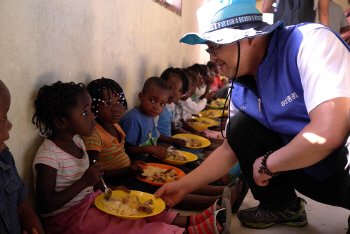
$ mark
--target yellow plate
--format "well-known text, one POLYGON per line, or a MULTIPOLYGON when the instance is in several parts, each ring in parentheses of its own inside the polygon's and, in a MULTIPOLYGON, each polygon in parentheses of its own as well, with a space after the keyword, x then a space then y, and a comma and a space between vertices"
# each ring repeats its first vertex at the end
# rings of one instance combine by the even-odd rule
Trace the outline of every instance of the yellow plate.
MULTIPOLYGON (((219 98, 216 100, 221 101, 224 103, 225 103, 226 99, 219 98)), ((230 102, 230 100, 227 100, 225 107, 229 107, 228 106, 230 102)))
POLYGON ((182 134, 177 134, 172 136, 173 138, 177 138, 181 139, 186 138, 192 138, 200 140, 200 141, 202 144, 201 146, 193 147, 195 146, 190 146, 186 144, 186 148, 193 149, 198 149, 206 147, 210 145, 210 141, 207 139, 203 137, 196 135, 192 134, 188 134, 184 133, 182 134))
POLYGON ((207 124, 199 122, 187 122, 190 126, 197 130, 204 130, 208 128, 209 127, 214 126, 211 124, 207 124))
POLYGON ((218 122, 212 119, 204 117, 199 117, 195 116, 192 118, 194 118, 200 122, 201 124, 204 120, 206 124, 207 123, 210 123, 210 126, 208 127, 217 126, 218 124, 218 122))
POLYGON ((217 109, 221 109, 225 106, 225 102, 220 101, 216 100, 216 101, 214 100, 210 103, 206 104, 206 106, 209 106, 207 107, 217 109), (217 102, 219 105, 212 105, 217 102))
POLYGON ((203 110, 205 111, 201 111, 198 115, 200 117, 206 117, 212 119, 214 119, 222 116, 222 110, 203 110))
POLYGON ((197 160, 198 158, 195 154, 183 151, 179 151, 189 160, 187 161, 172 160, 166 159, 162 160, 162 161, 172 165, 183 165, 189 162, 197 160))
POLYGON ((154 209, 152 213, 150 214, 146 214, 148 213, 142 211, 139 215, 134 216, 120 215, 112 212, 106 209, 103 204, 102 201, 104 199, 102 194, 97 197, 96 198, 94 202, 96 207, 102 211, 103 211, 109 214, 114 215, 120 218, 134 220, 148 217, 156 215, 162 212, 165 208, 165 204, 163 200, 159 198, 155 198, 154 195, 148 193, 132 190, 129 194, 122 190, 114 190, 116 191, 112 191, 112 196, 115 197, 119 197, 124 198, 128 195, 131 196, 136 195, 139 199, 140 202, 143 203, 150 199, 152 199, 154 203, 154 209))

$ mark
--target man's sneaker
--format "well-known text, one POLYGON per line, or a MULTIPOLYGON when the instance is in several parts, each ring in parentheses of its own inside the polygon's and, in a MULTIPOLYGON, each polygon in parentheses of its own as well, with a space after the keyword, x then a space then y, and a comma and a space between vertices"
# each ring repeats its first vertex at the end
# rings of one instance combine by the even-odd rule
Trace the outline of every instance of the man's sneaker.
POLYGON ((282 224, 295 227, 303 227, 308 223, 305 208, 306 201, 302 198, 298 198, 300 202, 300 207, 295 211, 288 209, 284 211, 270 211, 261 209, 259 206, 250 209, 242 210, 238 213, 238 217, 242 224, 248 227, 253 228, 262 229, 267 228, 275 224, 282 224))

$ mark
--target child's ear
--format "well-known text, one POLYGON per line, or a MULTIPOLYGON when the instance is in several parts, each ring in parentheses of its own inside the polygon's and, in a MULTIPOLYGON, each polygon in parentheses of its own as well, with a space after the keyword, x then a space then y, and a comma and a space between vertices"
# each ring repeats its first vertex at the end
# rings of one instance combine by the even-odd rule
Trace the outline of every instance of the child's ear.
POLYGON ((141 101, 142 97, 143 97, 143 93, 141 91, 138 96, 139 101, 141 101))
POLYGON ((65 129, 66 127, 66 120, 65 118, 61 118, 55 117, 54 122, 55 126, 60 129, 65 129))

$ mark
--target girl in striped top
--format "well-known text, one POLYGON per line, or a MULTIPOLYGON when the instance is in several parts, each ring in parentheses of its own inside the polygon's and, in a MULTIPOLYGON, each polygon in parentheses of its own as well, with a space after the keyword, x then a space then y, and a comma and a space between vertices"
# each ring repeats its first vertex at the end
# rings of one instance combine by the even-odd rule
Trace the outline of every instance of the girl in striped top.
MULTIPOLYGON (((211 207, 201 214, 188 216, 180 216, 176 211, 166 210, 157 215, 143 219, 133 220, 122 219, 99 210, 94 205, 95 198, 103 192, 99 190, 95 192, 93 186, 97 189, 101 185, 100 181, 104 173, 104 168, 99 161, 90 166, 88 157, 82 140, 76 135, 88 136, 92 135, 95 128, 95 116, 91 113, 92 101, 83 84, 65 83, 58 82, 50 86, 44 86, 39 91, 38 97, 35 103, 36 111, 32 122, 40 129, 40 133, 49 135, 38 149, 33 165, 35 191, 38 198, 40 211, 45 220, 44 225, 46 233, 50 234, 57 233, 63 234, 74 233, 100 233, 104 234, 121 233, 125 234, 144 233, 180 234, 185 233, 185 227, 188 234, 200 234, 202 229, 209 233, 217 233, 222 231, 225 221, 230 220, 231 208, 229 198, 230 190, 226 191, 222 205, 224 208, 220 210, 221 201, 211 207)), ((127 192, 130 191, 123 186, 118 186, 111 189, 122 189, 127 192)), ((121 142, 122 137, 117 140, 121 142)))
POLYGON ((111 79, 105 78, 102 77, 89 83, 87 90, 92 99, 92 111, 96 118, 96 128, 91 136, 86 136, 82 137, 88 154, 90 159, 90 163, 95 160, 101 163, 104 167, 104 177, 107 184, 114 185, 123 185, 132 190, 139 190, 153 194, 155 190, 152 186, 136 179, 138 175, 142 174, 143 170, 139 164, 147 164, 143 161, 137 160, 131 161, 124 148, 125 138, 126 135, 118 124, 125 111, 127 110, 127 102, 125 98, 123 90, 118 83, 111 79))

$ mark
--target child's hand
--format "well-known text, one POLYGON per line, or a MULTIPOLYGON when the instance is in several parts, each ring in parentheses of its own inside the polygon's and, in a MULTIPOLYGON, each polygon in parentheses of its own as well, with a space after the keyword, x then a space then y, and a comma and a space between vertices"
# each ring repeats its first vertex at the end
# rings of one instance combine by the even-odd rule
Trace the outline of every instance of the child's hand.
POLYGON ((124 186, 111 186, 109 187, 113 190, 122 190, 128 193, 132 192, 127 188, 124 186))
POLYGON ((209 92, 210 93, 205 94, 204 98, 208 99, 207 100, 207 103, 210 103, 213 99, 214 98, 213 93, 209 92))
POLYGON ((147 163, 141 160, 131 160, 131 165, 135 164, 136 165, 140 164, 143 165, 147 165, 147 163))
POLYGON ((193 134, 200 136, 207 138, 206 133, 203 131, 198 131, 193 134))
POLYGON ((182 148, 184 148, 186 145, 186 141, 182 139, 179 139, 173 138, 173 144, 177 149, 182 148))
POLYGON ((85 172, 81 179, 81 180, 85 182, 90 186, 97 184, 101 179, 104 173, 104 171, 103 173, 104 168, 100 162, 96 162, 88 168, 85 172))
POLYGON ((137 164, 132 164, 130 167, 131 172, 136 178, 139 174, 140 176, 143 172, 143 168, 137 164))
POLYGON ((159 159, 164 160, 167 156, 167 151, 165 147, 159 146, 154 146, 152 154, 159 158, 159 159))

